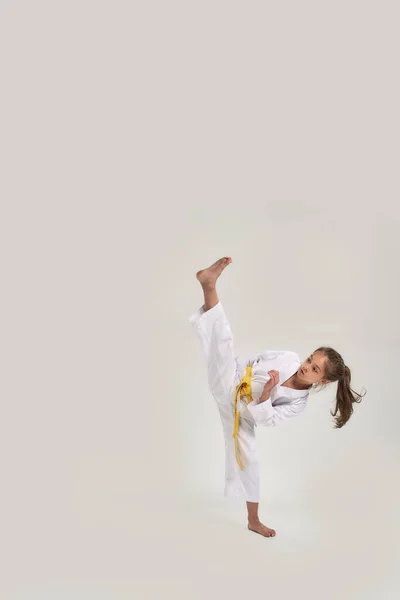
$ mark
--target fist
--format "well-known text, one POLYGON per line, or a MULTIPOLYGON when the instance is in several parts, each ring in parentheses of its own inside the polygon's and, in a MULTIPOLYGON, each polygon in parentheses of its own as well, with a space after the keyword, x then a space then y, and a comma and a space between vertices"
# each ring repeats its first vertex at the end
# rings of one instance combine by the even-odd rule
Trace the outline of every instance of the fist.
POLYGON ((274 370, 272 370, 268 371, 270 378, 270 379, 265 385, 260 399, 264 399, 262 400, 268 399, 272 390, 279 382, 279 372, 274 370))

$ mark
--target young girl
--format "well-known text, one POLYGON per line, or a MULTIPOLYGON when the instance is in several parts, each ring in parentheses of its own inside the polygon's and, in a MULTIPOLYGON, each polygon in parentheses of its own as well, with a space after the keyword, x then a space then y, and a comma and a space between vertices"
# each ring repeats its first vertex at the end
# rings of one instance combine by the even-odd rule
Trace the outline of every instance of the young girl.
POLYGON ((342 427, 352 415, 354 402, 361 402, 362 396, 350 389, 351 375, 350 370, 336 351, 328 347, 320 347, 302 363, 296 353, 288 351, 266 351, 244 363, 242 359, 234 355, 232 331, 216 290, 216 281, 226 266, 232 262, 231 257, 224 257, 207 269, 199 271, 196 276, 202 286, 204 294, 204 305, 189 318, 199 336, 207 361, 209 386, 218 408, 223 426, 225 441, 225 497, 246 498, 248 514, 248 529, 267 537, 275 536, 276 531, 262 524, 258 517, 259 491, 259 462, 255 434, 256 425, 274 426, 302 413, 306 406, 310 387, 337 381, 336 407, 332 416, 336 417, 335 427, 342 427))

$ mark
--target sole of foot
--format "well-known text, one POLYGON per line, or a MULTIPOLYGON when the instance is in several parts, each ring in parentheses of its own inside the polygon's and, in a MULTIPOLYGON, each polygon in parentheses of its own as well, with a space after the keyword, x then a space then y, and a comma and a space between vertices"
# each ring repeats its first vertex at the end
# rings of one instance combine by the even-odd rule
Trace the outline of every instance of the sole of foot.
POLYGON ((201 270, 196 273, 196 277, 202 286, 213 286, 223 271, 232 261, 232 257, 223 257, 217 261, 212 265, 206 269, 201 270))

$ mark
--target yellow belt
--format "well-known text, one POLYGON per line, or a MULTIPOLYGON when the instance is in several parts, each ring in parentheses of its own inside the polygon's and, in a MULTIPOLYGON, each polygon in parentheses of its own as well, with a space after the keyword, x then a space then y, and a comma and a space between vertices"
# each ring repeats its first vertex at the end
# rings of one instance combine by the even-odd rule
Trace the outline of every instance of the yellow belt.
POLYGON ((253 401, 251 388, 252 366, 248 366, 246 369, 246 373, 239 384, 236 388, 235 396, 234 401, 234 425, 233 436, 234 440, 236 461, 239 466, 240 470, 243 470, 243 464, 239 456, 240 450, 238 440, 238 434, 240 419, 240 413, 237 409, 238 398, 247 397, 247 402, 248 404, 253 401))

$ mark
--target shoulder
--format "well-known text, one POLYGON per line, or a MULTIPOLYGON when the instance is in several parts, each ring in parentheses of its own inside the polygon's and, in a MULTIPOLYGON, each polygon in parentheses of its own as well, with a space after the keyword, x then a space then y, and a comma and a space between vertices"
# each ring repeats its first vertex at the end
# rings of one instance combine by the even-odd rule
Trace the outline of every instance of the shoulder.
POLYGON ((298 359, 298 354, 295 352, 288 350, 273 350, 267 349, 262 352, 261 356, 276 357, 284 357, 293 358, 297 357, 298 359))
POLYGON ((277 360, 283 364, 301 363, 299 355, 295 352, 287 350, 264 350, 259 357, 261 360, 266 361, 277 360))
POLYGON ((286 351, 285 354, 288 360, 289 360, 292 362, 297 362, 301 363, 300 357, 299 356, 296 352, 292 351, 286 351))

